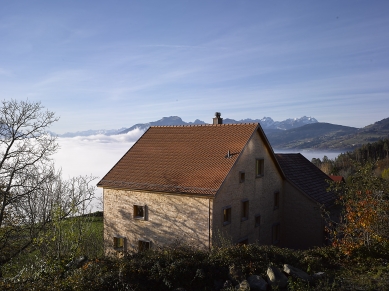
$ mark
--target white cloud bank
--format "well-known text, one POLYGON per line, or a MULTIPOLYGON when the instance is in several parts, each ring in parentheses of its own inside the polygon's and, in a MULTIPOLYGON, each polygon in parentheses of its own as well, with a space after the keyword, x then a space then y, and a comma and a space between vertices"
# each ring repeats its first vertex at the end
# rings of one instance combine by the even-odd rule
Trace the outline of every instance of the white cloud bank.
POLYGON ((65 178, 80 175, 93 175, 102 178, 113 166, 139 138, 143 134, 142 130, 136 129, 126 134, 108 136, 101 134, 89 136, 81 136, 70 138, 58 138, 58 142, 60 146, 59 151, 53 156, 56 167, 61 168, 65 178))
MULTIPOLYGON (((81 136, 70 138, 58 138, 58 142, 61 147, 53 157, 57 170, 61 167, 64 179, 80 175, 91 175, 98 178, 93 182, 96 184, 132 146, 144 132, 140 130, 136 129, 126 134, 107 136, 101 134, 97 135, 82 137, 81 136)), ((98 197, 101 197, 102 190, 98 188, 97 193, 98 197)))

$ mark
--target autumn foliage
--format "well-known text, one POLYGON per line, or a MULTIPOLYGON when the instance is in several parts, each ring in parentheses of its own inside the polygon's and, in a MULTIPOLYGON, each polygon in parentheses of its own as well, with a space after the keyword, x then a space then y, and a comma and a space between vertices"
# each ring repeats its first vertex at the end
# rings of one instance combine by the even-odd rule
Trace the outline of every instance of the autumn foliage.
POLYGON ((389 198, 388 200, 389 181, 382 178, 374 174, 374 164, 368 163, 363 166, 359 165, 356 172, 348 179, 347 183, 333 183, 330 188, 338 194, 338 202, 342 207, 342 214, 339 222, 333 227, 327 228, 332 235, 333 241, 333 245, 339 248, 344 254, 350 254, 356 250, 365 249, 369 251, 377 251, 381 253, 389 248, 389 198))

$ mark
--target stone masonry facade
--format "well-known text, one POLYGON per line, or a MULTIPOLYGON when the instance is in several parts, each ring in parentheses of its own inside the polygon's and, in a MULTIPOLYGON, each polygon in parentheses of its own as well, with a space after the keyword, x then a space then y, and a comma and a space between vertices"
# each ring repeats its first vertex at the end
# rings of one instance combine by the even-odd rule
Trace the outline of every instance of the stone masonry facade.
POLYGON ((211 224, 213 199, 184 195, 123 190, 108 189, 104 188, 104 241, 106 254, 110 254, 114 251, 134 251, 138 249, 139 241, 149 242, 153 248, 178 242, 196 246, 202 248, 209 248, 209 244, 211 232, 210 226, 211 224), (134 210, 134 206, 143 206, 145 210, 145 216, 143 219, 135 217, 134 210), (114 237, 123 237, 125 242, 123 249, 114 249, 114 237))
POLYGON ((274 196, 277 191, 279 193, 279 197, 282 201, 283 184, 283 180, 276 167, 267 148, 257 132, 256 131, 249 141, 230 172, 215 198, 214 207, 213 228, 215 233, 221 234, 235 243, 245 241, 249 243, 271 244, 276 243, 272 237, 273 227, 278 224, 281 226, 281 202, 276 208, 274 204, 274 196), (256 177, 256 159, 263 159, 264 165, 264 176, 256 177), (223 223, 223 211, 226 207, 231 207, 231 223, 227 224, 223 223), (249 208, 248 217, 242 218, 243 202, 248 201, 249 208), (240 173, 244 172, 245 176, 244 181, 240 181, 240 173))

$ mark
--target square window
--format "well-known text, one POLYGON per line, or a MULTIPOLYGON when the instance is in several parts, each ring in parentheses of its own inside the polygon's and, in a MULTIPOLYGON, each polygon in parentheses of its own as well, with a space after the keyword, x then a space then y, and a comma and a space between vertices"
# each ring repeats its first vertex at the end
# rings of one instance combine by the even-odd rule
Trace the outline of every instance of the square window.
POLYGON ((227 207, 223 209, 223 225, 227 225, 231 223, 231 207, 227 207))
POLYGON ((247 220, 249 215, 249 201, 247 200, 242 200, 242 210, 241 214, 242 212, 241 219, 242 221, 247 220))
POLYGON ((259 227, 261 222, 261 216, 260 215, 256 215, 255 218, 255 227, 259 227))
POLYGON ((239 174, 239 182, 242 183, 245 181, 245 172, 244 171, 240 171, 239 174))
POLYGON ((120 248, 124 248, 124 238, 122 237, 114 237, 114 248, 116 249, 120 248))
POLYGON ((256 177, 260 177, 264 176, 264 159, 256 159, 256 177))
POLYGON ((279 198, 280 198, 279 196, 279 192, 277 191, 278 192, 274 192, 274 209, 278 209, 279 207, 279 198))
POLYGON ((133 215, 135 219, 145 220, 146 216, 146 206, 136 205, 134 205, 133 210, 133 215))
POLYGON ((279 223, 272 225, 272 242, 273 244, 277 244, 279 242, 280 238, 280 225, 279 223))
POLYGON ((150 249, 150 241, 139 240, 138 243, 138 251, 140 252, 145 251, 150 249))

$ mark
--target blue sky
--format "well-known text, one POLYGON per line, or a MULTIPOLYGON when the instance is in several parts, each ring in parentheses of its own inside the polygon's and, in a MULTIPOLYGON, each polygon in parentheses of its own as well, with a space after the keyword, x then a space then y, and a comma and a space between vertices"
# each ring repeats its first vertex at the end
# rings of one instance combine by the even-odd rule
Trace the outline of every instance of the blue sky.
POLYGON ((155 120, 168 116, 177 115, 188 121, 200 119, 210 123, 215 111, 222 111, 222 117, 235 119, 271 117, 276 120, 312 115, 320 121, 358 127, 362 127, 389 116, 389 1, 217 1, 186 0, 155 1, 2 1, 0 12, 0 99, 11 99, 41 101, 46 108, 56 112, 60 119, 51 129, 58 133, 91 129, 112 129, 155 120))

